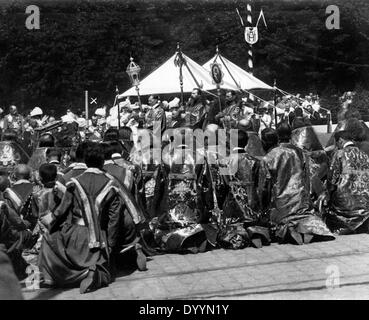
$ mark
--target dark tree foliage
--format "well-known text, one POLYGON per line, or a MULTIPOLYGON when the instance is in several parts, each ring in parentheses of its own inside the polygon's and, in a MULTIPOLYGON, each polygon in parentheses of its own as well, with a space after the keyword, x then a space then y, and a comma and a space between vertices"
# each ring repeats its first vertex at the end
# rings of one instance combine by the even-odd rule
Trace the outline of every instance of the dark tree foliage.
MULTIPOLYGON (((27 110, 37 105, 47 110, 54 110, 58 116, 68 107, 76 110, 84 108, 84 90, 89 90, 91 97, 98 97, 98 103, 113 104, 116 84, 122 92, 131 86, 125 71, 131 54, 142 68, 142 78, 162 63, 175 52, 177 41, 181 43, 182 50, 201 65, 213 56, 217 44, 223 55, 243 68, 247 69, 247 46, 244 40, 244 33, 235 10, 237 7, 246 22, 246 1, 147 0, 143 1, 91 1, 83 0, 59 1, 24 1, 0 2, 0 105, 6 107, 13 103, 27 110), (28 31, 25 27, 25 7, 29 4, 39 5, 41 12, 41 30, 28 31)), ((341 30, 327 30, 325 26, 325 9, 329 3, 325 1, 280 1, 264 0, 254 2, 254 21, 256 21, 260 8, 264 11, 268 26, 259 25, 260 41, 254 46, 255 66, 254 75, 272 85, 275 78, 279 87, 287 91, 304 93, 317 92, 325 104, 334 111, 337 109, 338 97, 343 91, 354 90, 357 85, 362 92, 367 93, 369 80, 369 24, 367 20, 369 13, 369 2, 363 0, 353 1, 336 0, 335 4, 339 6, 341 14, 341 30)), ((362 106, 361 111, 368 114, 368 107, 362 106)))

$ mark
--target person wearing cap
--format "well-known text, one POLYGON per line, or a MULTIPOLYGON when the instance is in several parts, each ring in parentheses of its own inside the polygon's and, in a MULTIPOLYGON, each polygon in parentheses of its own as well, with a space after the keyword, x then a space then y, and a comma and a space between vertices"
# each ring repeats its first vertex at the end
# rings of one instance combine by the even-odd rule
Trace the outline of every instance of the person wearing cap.
POLYGON ((334 136, 338 149, 334 154, 331 163, 327 183, 329 192, 327 196, 328 211, 325 216, 327 224, 332 231, 340 234, 369 233, 369 197, 368 193, 369 187, 369 156, 355 145, 354 141, 358 139, 359 130, 357 130, 361 125, 359 120, 352 118, 347 120, 346 124, 340 130, 335 132, 334 136))
POLYGON ((171 114, 171 115, 167 124, 167 127, 170 128, 179 128, 184 126, 185 124, 185 119, 182 118, 181 115, 180 107, 179 102, 180 104, 180 99, 176 97, 172 100, 169 103, 168 107, 171 114))

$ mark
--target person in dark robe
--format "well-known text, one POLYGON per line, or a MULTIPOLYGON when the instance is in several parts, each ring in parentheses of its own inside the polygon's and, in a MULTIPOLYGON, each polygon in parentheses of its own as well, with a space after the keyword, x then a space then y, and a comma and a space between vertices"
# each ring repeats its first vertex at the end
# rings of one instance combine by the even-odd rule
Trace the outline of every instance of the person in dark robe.
POLYGON ((326 222, 330 229, 335 232, 341 234, 369 232, 368 222, 369 220, 369 197, 368 193, 369 187, 369 156, 355 145, 353 141, 357 139, 355 132, 359 124, 357 120, 352 122, 341 131, 337 131, 334 135, 338 149, 334 154, 331 163, 328 179, 328 192, 329 190, 328 201, 329 209, 325 216, 326 222))
POLYGON ((64 172, 61 183, 62 182, 64 184, 68 183, 71 179, 72 178, 76 177, 83 173, 87 168, 86 164, 85 163, 85 152, 92 143, 92 142, 87 140, 87 141, 80 142, 76 149, 75 154, 75 158, 74 160, 68 167, 64 172))
POLYGON ((249 154, 245 150, 248 143, 248 136, 245 131, 239 130, 238 133, 237 145, 232 151, 228 164, 228 170, 227 174, 223 175, 228 187, 227 195, 223 207, 223 211, 222 242, 226 239, 227 245, 238 249, 252 245, 260 248, 263 244, 267 246, 270 242, 269 230, 266 223, 262 221, 261 207, 258 195, 258 179, 260 164, 260 160, 249 154))
POLYGON ((132 136, 132 129, 129 127, 121 127, 119 131, 119 141, 120 141, 123 148, 122 156, 125 160, 129 160, 130 154, 134 144, 133 145, 132 136))
POLYGON ((0 300, 22 300, 24 299, 21 291, 21 287, 10 260, 6 253, 6 249, 5 249, 3 244, 0 244, 0 300))
POLYGON ((160 100, 160 97, 156 95, 152 95, 148 98, 149 110, 145 116, 145 128, 146 128, 153 131, 154 132, 155 130, 159 130, 158 134, 161 133, 161 134, 165 131, 166 127, 166 115, 162 104, 160 100), (157 129, 156 127, 157 124, 157 129))
POLYGON ((54 212, 60 204, 63 197, 66 191, 66 187, 61 183, 57 179, 57 168, 55 165, 48 163, 50 164, 44 164, 40 166, 39 171, 40 180, 42 184, 42 189, 38 191, 34 194, 34 199, 36 208, 38 213, 40 233, 41 235, 39 242, 41 243, 42 235, 45 231, 49 229, 50 225, 52 212, 54 212))
POLYGON ((171 129, 178 128, 185 126, 185 119, 182 118, 180 110, 180 104, 179 106, 180 100, 177 98, 176 98, 169 102, 169 111, 171 114, 170 121, 168 121, 167 126, 167 128, 173 128, 171 129))
POLYGON ((66 169, 62 163, 62 153, 60 149, 56 148, 48 148, 47 152, 46 150, 47 163, 52 164, 54 164, 56 167, 57 168, 58 180, 61 181, 64 179, 62 178, 64 174, 63 171, 66 169))
MULTIPOLYGON (((89 292, 108 285, 113 277, 111 259, 115 256, 126 246, 135 242, 137 237, 135 224, 140 223, 140 215, 129 196, 129 192, 117 182, 115 178, 102 171, 104 157, 100 145, 91 143, 86 151, 85 158, 88 169, 78 177, 72 179, 67 185, 67 190, 60 205, 52 215, 50 232, 44 235, 40 255, 39 266, 46 282, 56 284, 60 286, 71 286, 79 285, 81 293, 89 292)), ((137 253, 137 264, 142 263, 141 268, 145 268, 146 258, 139 255, 139 247, 135 245, 137 253)))
POLYGON ((224 128, 230 129, 233 128, 233 129, 237 128, 239 121, 243 118, 243 114, 242 110, 241 101, 234 90, 230 90, 226 92, 226 108, 220 112, 215 116, 215 120, 220 122, 224 128))
POLYGON ((201 89, 197 88, 194 88, 189 99, 188 100, 185 107, 185 112, 183 116, 185 120, 185 126, 194 129, 202 128, 206 115, 206 110, 203 95, 201 89))
POLYGON ((105 162, 104 163, 104 170, 116 178, 119 182, 123 184, 132 195, 135 199, 138 206, 144 213, 145 203, 145 197, 144 186, 140 167, 127 160, 124 159, 122 155, 123 151, 121 144, 117 141, 111 141, 110 143, 106 143, 104 147, 105 162))
POLYGON ((307 118, 303 116, 303 109, 299 107, 297 108, 296 108, 294 112, 295 116, 292 122, 292 126, 291 124, 292 129, 294 129, 307 126, 311 126, 311 121, 307 118))
POLYGON ((15 181, 12 187, 7 188, 3 193, 4 200, 9 206, 27 225, 29 229, 33 230, 37 223, 38 216, 37 212, 33 206, 33 200, 34 185, 31 181, 32 175, 32 170, 28 165, 20 164, 15 168, 14 173, 14 177, 15 181))
POLYGON ((4 201, 0 201, 0 243, 4 246, 5 250, 11 261, 15 273, 19 280, 23 280, 27 277, 26 273, 27 263, 22 256, 23 250, 33 247, 37 240, 37 237, 35 237, 27 224, 21 219, 17 215, 4 201))
POLYGON ((309 162, 302 150, 291 144, 291 128, 287 122, 281 122, 277 128, 279 142, 278 146, 270 150, 261 162, 259 177, 259 196, 262 200, 262 209, 268 213, 269 220, 271 231, 277 241, 282 243, 289 242, 297 244, 308 243, 312 241, 321 241, 335 239, 332 234, 314 209, 311 201, 309 188, 310 184, 309 179, 309 162))
POLYGON ((278 135, 275 129, 271 128, 266 128, 261 131, 261 140, 263 147, 264 150, 266 154, 272 149, 278 146, 279 138, 278 140, 278 135))

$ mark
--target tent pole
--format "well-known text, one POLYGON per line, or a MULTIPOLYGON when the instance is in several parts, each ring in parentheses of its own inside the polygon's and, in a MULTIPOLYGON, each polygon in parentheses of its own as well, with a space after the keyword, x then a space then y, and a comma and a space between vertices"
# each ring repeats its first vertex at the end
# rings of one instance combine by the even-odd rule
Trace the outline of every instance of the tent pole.
POLYGON ((217 91, 219 103, 219 112, 223 111, 222 110, 221 103, 221 93, 220 86, 221 85, 217 84, 217 91))
POLYGON ((177 42, 177 56, 175 59, 175 64, 178 57, 179 71, 180 88, 181 92, 181 103, 182 107, 184 103, 183 84, 183 75, 182 68, 184 61, 180 47, 179 42, 177 42))

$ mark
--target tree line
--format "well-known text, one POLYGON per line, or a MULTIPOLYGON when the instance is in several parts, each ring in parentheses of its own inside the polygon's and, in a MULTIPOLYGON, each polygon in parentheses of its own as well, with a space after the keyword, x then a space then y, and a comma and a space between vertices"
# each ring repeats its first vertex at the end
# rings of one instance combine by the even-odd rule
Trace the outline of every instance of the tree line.
MULTIPOLYGON (((13 103, 26 110, 37 105, 58 115, 68 108, 77 109, 84 106, 84 90, 89 90, 91 96, 98 97, 98 103, 113 104, 116 84, 123 91, 131 86, 126 71, 131 54, 142 68, 141 78, 160 65, 175 52, 179 40, 183 51, 201 65, 213 56, 217 44, 223 55, 241 67, 247 69, 247 47, 244 37, 244 32, 236 12, 237 7, 246 22, 246 1, 185 1, 177 0, 157 1, 153 0, 137 1, 96 1, 78 0, 74 1, 39 1, 41 16, 40 30, 27 30, 24 25, 25 15, 25 2, 2 2, 0 14, 0 106, 5 107, 13 103)), ((338 97, 345 91, 357 89, 364 98, 368 95, 369 65, 369 25, 365 18, 369 15, 369 4, 362 0, 349 2, 341 0, 334 1, 340 9, 340 30, 327 30, 325 25, 327 1, 278 1, 254 1, 253 18, 255 23, 261 7, 264 11, 268 28, 259 23, 260 40, 254 47, 254 75, 272 86, 275 78, 278 86, 287 91, 305 94, 312 92, 319 94, 325 106, 332 109, 334 116, 338 105, 338 97)), ((365 99, 360 99, 357 106, 364 115, 368 113, 365 99)))

